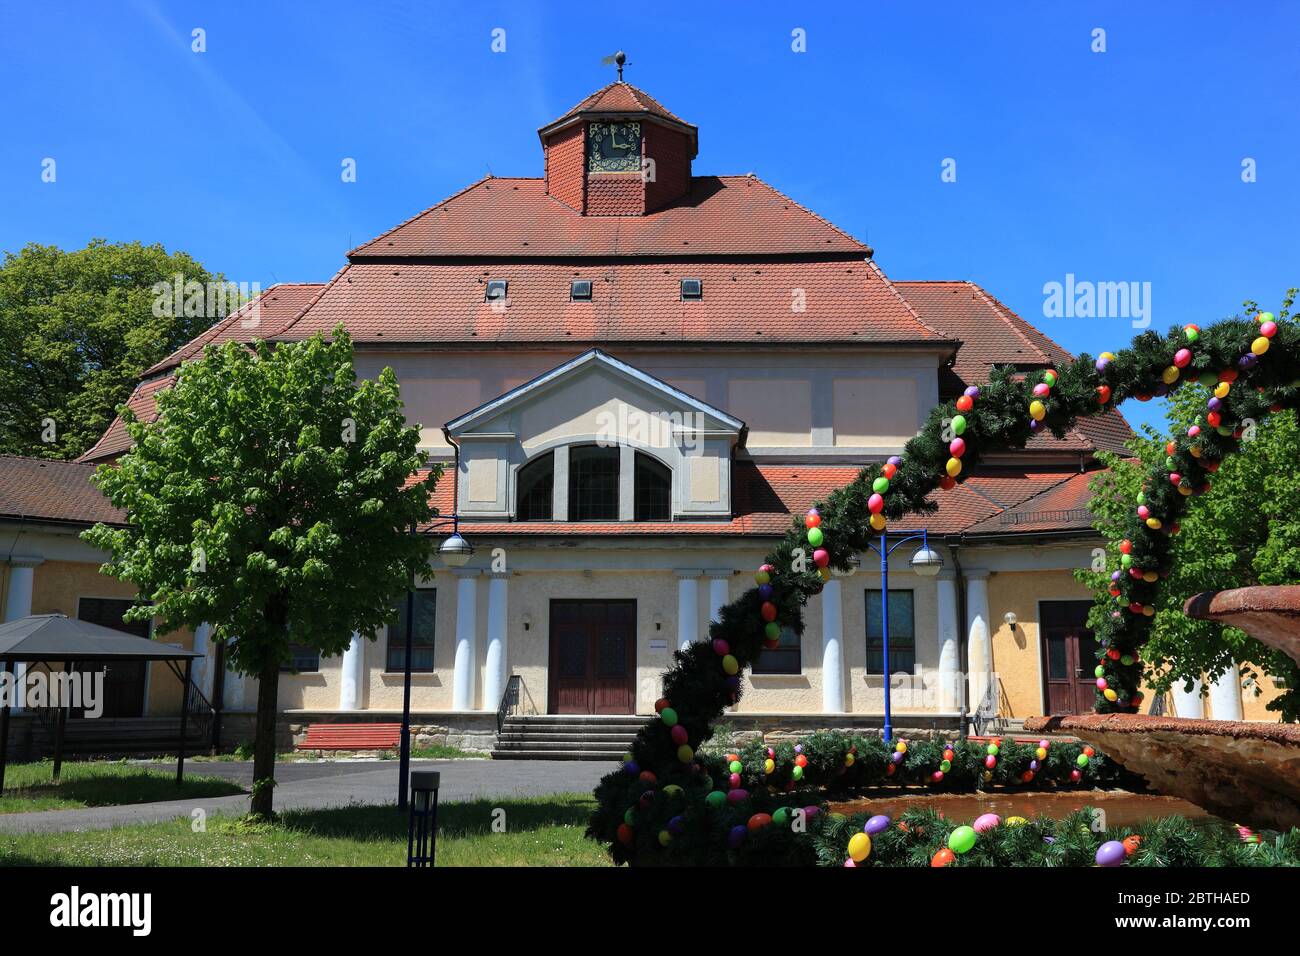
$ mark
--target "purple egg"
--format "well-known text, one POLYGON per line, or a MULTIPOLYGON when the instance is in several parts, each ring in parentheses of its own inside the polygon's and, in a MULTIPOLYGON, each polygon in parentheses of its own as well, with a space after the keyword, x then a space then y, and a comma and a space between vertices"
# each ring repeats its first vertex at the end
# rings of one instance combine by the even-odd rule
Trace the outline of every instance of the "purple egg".
POLYGON ((734 805, 749 799, 749 793, 743 789, 736 788, 729 791, 726 798, 728 802, 734 805))
POLYGON ((1044 842, 1050 844, 1054 844, 1056 841, 1055 837, 1048 835, 1050 836, 1044 836, 1044 842))
POLYGON ((1153 394, 1156 396, 1164 396, 1168 394, 1169 390, 1169 386, 1163 383, 1162 383, 1153 388, 1153 394))
POLYGON ((1125 854, 1123 843, 1116 841, 1107 841, 1098 848, 1095 858, 1097 865, 1105 867, 1114 867, 1124 864, 1125 854))
POLYGON ((1038 761, 1036 759, 1031 761, 1029 767, 1030 770, 1035 772, 1039 769, 1038 765, 1038 761))
POLYGON ((729 689, 733 691, 738 690, 740 686, 740 679, 738 675, 733 675, 728 677, 726 682, 729 689))
POLYGON ((1117 581, 1121 580, 1122 576, 1122 572, 1119 570, 1117 570, 1112 573, 1111 577, 1112 581, 1117 581))
POLYGON ((1107 358, 1099 358, 1094 365, 1098 373, 1104 373, 1111 361, 1107 358))
POLYGON ((887 463, 897 466, 901 465, 902 461, 900 456, 894 455, 896 456, 891 456, 887 459, 887 463))
POLYGON ((803 808, 805 816, 805 820, 809 821, 813 819, 821 812, 819 806, 808 806, 803 808))
POLYGON ((1210 411, 1219 411, 1222 406, 1222 401, 1217 397, 1211 397, 1206 404, 1210 411))
POLYGON ((1036 433, 1040 431, 1042 427, 1041 421, 1036 420, 1031 420, 1029 423, 1029 429, 1032 433, 1036 433))
POLYGON ((1254 367, 1258 360, 1254 353, 1247 353, 1238 360, 1238 367, 1244 370, 1254 367))
POLYGON ((890 817, 883 815, 874 815, 866 822, 862 831, 869 835, 875 835, 889 828, 891 822, 890 817))
POLYGON ((728 837, 728 845, 733 849, 739 848, 744 842, 747 832, 747 828, 743 825, 736 825, 730 831, 728 837))
POLYGON ((766 601, 772 597, 773 589, 770 584, 765 584, 758 587, 758 591, 761 598, 766 601))
POLYGON ((964 390, 964 395, 973 399, 977 399, 980 394, 980 388, 977 386, 969 386, 964 390))
POLYGON ((898 764, 902 762, 904 758, 904 754, 900 752, 896 751, 891 755, 892 763, 898 764))
POLYGON ((627 773, 634 776, 640 774, 639 765, 634 761, 629 761, 624 764, 623 770, 627 773))
POLYGON ((794 748, 795 752, 799 754, 803 752, 803 744, 796 744, 794 748))

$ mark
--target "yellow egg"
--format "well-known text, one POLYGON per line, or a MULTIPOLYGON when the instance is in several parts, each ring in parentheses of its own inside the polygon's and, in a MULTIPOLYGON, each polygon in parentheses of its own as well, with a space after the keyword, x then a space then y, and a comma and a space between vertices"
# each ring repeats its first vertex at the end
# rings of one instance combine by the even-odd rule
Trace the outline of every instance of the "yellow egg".
POLYGON ((1202 450, 1200 446, 1193 446, 1189 449, 1192 456, 1198 458, 1202 457, 1202 450))
POLYGON ((1004 822, 1007 827, 1017 827, 1025 825, 1029 822, 1026 818, 1019 816, 1010 816, 1004 822))
POLYGON ((1227 382, 1219 382, 1214 390, 1214 395, 1220 399, 1224 398, 1229 394, 1231 387, 1231 383, 1227 382))
POLYGON ((860 832, 853 835, 850 839, 848 845, 848 851, 850 858, 857 862, 861 862, 869 856, 871 851, 871 841, 869 835, 864 832, 860 832))
POLYGON ((1190 487, 1179 485, 1178 488, 1179 493, 1185 496, 1189 496, 1192 494, 1192 490, 1190 487))
POLYGON ((845 766, 852 766, 855 762, 855 755, 851 753, 845 755, 845 766))
POLYGON ((1179 369, 1175 366, 1170 365, 1163 370, 1161 377, 1164 384, 1172 384, 1177 381, 1180 375, 1179 369))
POLYGON ((1102 352, 1099 358, 1106 359, 1112 361, 1116 358, 1115 354, 1108 351, 1102 352))
POLYGON ((877 531, 883 531, 886 526, 886 522, 882 514, 873 514, 870 519, 870 524, 873 529, 877 531))
POLYGON ((766 774, 770 774, 774 772, 775 764, 773 760, 769 758, 765 760, 764 765, 764 770, 766 774))
POLYGON ((1118 696, 1116 692, 1112 688, 1107 688, 1103 693, 1105 698, 1109 701, 1115 701, 1118 696))
POLYGON ((1032 418, 1037 421, 1041 421, 1045 417, 1046 411, 1044 404, 1040 401, 1036 400, 1030 403, 1029 410, 1032 418))
POLYGON ((955 477, 961 473, 962 469, 962 464, 961 460, 955 457, 950 457, 946 464, 946 471, 949 476, 955 477))
POLYGON ((1148 527, 1154 530, 1159 530, 1162 526, 1162 522, 1156 518, 1152 517, 1145 520, 1148 527))
POLYGON ((1152 583, 1158 580, 1158 573, 1151 570, 1143 572, 1143 580, 1148 583, 1152 583))
POLYGON ((1150 617, 1154 615, 1155 611, 1154 607, 1150 605, 1144 605, 1142 608, 1142 612, 1144 616, 1150 617))
POLYGON ((1260 336, 1253 341, 1251 347, 1251 351, 1258 356, 1265 354, 1268 350, 1270 346, 1270 341, 1267 337, 1260 336))
POLYGON ((738 672, 739 668, 738 660, 732 655, 728 654, 723 657, 722 665, 725 672, 729 675, 734 675, 738 672))

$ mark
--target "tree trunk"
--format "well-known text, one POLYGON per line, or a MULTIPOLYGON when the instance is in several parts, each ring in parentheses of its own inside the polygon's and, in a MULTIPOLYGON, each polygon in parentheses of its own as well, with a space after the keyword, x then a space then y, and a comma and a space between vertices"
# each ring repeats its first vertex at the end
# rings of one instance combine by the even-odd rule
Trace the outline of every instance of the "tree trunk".
POLYGON ((253 789, 250 811, 255 818, 270 819, 273 813, 274 768, 276 752, 276 729, 278 713, 278 685, 280 674, 279 660, 269 656, 263 663, 259 675, 259 684, 254 745, 253 789))

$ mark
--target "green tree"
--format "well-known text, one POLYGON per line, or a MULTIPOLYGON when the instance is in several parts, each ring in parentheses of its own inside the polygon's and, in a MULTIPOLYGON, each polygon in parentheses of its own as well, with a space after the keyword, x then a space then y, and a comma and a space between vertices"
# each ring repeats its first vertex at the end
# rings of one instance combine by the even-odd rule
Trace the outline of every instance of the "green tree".
POLYGON ((103 572, 134 583, 147 604, 132 612, 137 619, 158 614, 166 631, 210 621, 227 647, 227 660, 236 671, 259 678, 252 814, 266 817, 272 810, 278 682, 292 643, 309 645, 326 657, 343 653, 353 632, 366 634, 393 617, 394 604, 416 575, 427 575, 430 544, 408 530, 433 515, 428 497, 442 470, 436 465, 420 483, 406 484, 427 459, 418 449, 418 429, 405 425, 396 377, 387 367, 375 380, 356 381, 350 338, 340 327, 329 342, 319 335, 299 344, 208 347, 202 359, 182 366, 173 388, 159 395, 157 422, 127 424, 136 446, 113 466, 101 466, 95 480, 107 497, 130 516, 128 527, 95 526, 82 537, 111 555, 103 572))
POLYGON ((112 421, 116 407, 127 399, 139 374, 208 327, 215 317, 195 299, 177 309, 153 287, 161 282, 174 289, 177 277, 194 289, 223 281, 184 252, 167 252, 162 246, 92 240, 84 249, 67 252, 55 246, 29 244, 17 254, 6 253, 0 268, 0 453, 52 458, 74 458, 89 449, 112 421))
MULTIPOLYGON (((1188 618, 1181 608, 1194 593, 1249 586, 1300 583, 1300 515, 1295 506, 1300 497, 1300 429, 1293 411, 1281 411, 1247 427, 1238 453, 1225 457, 1209 494, 1191 498, 1178 535, 1172 538, 1172 562, 1159 599, 1150 639, 1143 652, 1151 668, 1146 677, 1160 693, 1179 683, 1190 690, 1190 680, 1221 675, 1237 660, 1245 677, 1257 681, 1259 671, 1284 681, 1289 688, 1266 706, 1287 721, 1300 721, 1300 667, 1286 655, 1255 640, 1238 629, 1188 618)), ((1167 438, 1148 426, 1133 444, 1137 459, 1103 456, 1110 469, 1092 480, 1094 525, 1110 542, 1124 538, 1124 524, 1149 468, 1165 462, 1167 438)), ((1183 434, 1205 414, 1210 388, 1190 383, 1170 394, 1167 416, 1171 434, 1183 434)), ((1105 573, 1077 572, 1077 576, 1104 597, 1113 565, 1105 573)), ((1257 310, 1253 303, 1247 303, 1247 315, 1257 310)))

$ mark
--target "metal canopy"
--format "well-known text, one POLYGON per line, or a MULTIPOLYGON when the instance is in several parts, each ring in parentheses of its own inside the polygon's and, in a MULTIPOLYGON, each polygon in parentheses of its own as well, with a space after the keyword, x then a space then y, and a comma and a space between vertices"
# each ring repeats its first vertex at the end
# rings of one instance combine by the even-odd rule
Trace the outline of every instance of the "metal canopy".
POLYGON ((28 616, 0 625, 0 661, 30 662, 74 660, 80 662, 117 660, 186 660, 198 658, 204 655, 146 638, 142 638, 93 623, 67 617, 61 614, 28 616))

